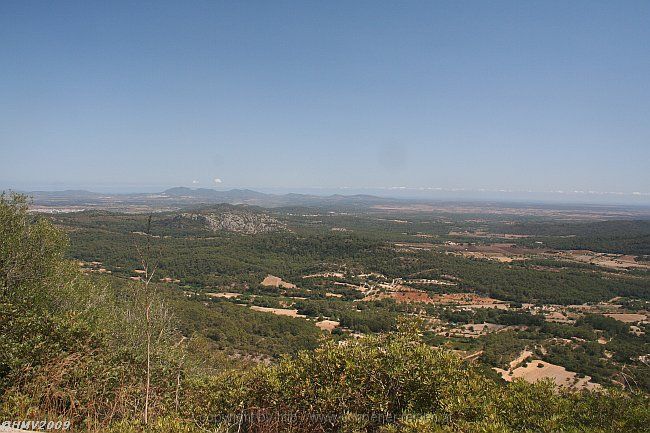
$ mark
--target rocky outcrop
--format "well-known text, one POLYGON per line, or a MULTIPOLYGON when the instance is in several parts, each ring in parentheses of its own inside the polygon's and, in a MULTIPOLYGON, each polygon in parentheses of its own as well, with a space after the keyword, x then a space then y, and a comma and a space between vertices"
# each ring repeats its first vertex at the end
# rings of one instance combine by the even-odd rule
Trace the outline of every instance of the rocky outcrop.
POLYGON ((204 214, 192 213, 183 213, 181 217, 203 222, 211 231, 225 231, 246 234, 255 234, 272 232, 286 230, 286 225, 268 214, 244 211, 228 211, 221 213, 208 213, 204 214))

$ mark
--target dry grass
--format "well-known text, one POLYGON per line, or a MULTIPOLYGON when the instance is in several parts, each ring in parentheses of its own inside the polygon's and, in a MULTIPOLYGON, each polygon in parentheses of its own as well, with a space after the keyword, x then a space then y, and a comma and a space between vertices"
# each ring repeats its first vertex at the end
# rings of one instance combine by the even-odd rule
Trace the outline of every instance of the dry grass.
POLYGON ((282 316, 286 316, 298 318, 305 318, 306 316, 299 314, 297 309, 289 309, 275 308, 256 306, 251 306, 250 308, 255 311, 272 313, 278 315, 282 316))
POLYGON ((647 316, 645 314, 629 313, 613 313, 609 314, 604 314, 607 316, 626 323, 635 323, 645 321, 647 320, 647 316))
POLYGON ((573 261, 593 264, 601 267, 618 270, 635 269, 650 269, 650 265, 636 261, 636 256, 630 255, 613 254, 605 253, 600 253, 587 250, 570 250, 570 251, 558 253, 557 255, 562 258, 573 261))

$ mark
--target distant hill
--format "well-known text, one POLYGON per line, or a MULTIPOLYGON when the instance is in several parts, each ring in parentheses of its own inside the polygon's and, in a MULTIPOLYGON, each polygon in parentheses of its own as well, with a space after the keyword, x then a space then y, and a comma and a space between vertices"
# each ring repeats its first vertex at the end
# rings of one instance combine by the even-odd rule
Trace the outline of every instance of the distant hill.
POLYGON ((220 202, 232 203, 237 201, 262 200, 268 197, 270 195, 247 189, 234 189, 225 191, 203 188, 193 189, 185 187, 175 187, 166 190, 161 193, 164 195, 175 197, 201 198, 220 202))
POLYGON ((337 194, 326 196, 293 193, 283 194, 268 194, 246 189, 235 189, 224 191, 202 188, 194 189, 183 187, 176 187, 164 191, 162 194, 174 197, 196 200, 200 199, 210 203, 248 204, 266 207, 295 206, 324 206, 339 205, 348 206, 395 202, 401 200, 390 199, 369 195, 352 195, 348 196, 337 194))
POLYGON ((365 194, 347 195, 336 194, 324 195, 294 193, 280 194, 264 193, 248 189, 237 189, 223 190, 202 188, 174 187, 158 193, 99 193, 82 190, 44 191, 22 192, 32 199, 31 207, 33 211, 48 212, 54 213, 96 209, 134 213, 158 211, 170 211, 199 206, 225 204, 257 206, 265 208, 317 208, 337 211, 424 212, 440 212, 465 213, 486 212, 496 214, 533 215, 558 215, 562 214, 571 219, 650 219, 650 207, 571 204, 548 204, 538 203, 443 200, 383 197, 365 194))
POLYGON ((23 192, 32 198, 34 207, 67 207, 73 209, 101 209, 125 211, 168 210, 198 205, 231 204, 244 204, 268 208, 281 207, 365 207, 380 204, 403 203, 407 200, 402 200, 365 195, 352 195, 348 196, 338 194, 326 196, 293 193, 285 194, 271 194, 245 189, 220 190, 203 188, 174 187, 158 193, 103 194, 82 190, 48 191, 23 192))

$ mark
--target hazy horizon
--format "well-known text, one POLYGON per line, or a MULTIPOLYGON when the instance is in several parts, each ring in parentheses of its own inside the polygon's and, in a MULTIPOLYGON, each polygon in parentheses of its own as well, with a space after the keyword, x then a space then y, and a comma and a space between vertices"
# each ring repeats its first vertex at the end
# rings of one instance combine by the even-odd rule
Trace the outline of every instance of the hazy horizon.
POLYGON ((111 3, 6 1, 0 5, 0 54, 8 60, 0 72, 3 103, 0 107, 0 188, 51 190, 77 188, 103 192, 152 192, 175 186, 262 190, 377 191, 395 194, 528 197, 593 202, 650 204, 650 57, 648 53, 650 3, 641 1, 618 3, 570 2, 408 2, 272 2, 228 3, 202 2, 111 3))
POLYGON ((91 187, 80 185, 59 185, 54 187, 28 188, 7 187, 0 185, 0 191, 15 191, 25 193, 48 192, 83 191, 105 194, 124 195, 141 193, 148 194, 161 193, 170 188, 183 187, 194 189, 208 189, 217 191, 246 190, 279 195, 294 193, 318 196, 343 195, 347 196, 358 195, 368 195, 391 199, 399 199, 420 201, 479 202, 516 203, 572 205, 637 206, 646 207, 650 206, 650 194, 629 194, 618 192, 575 191, 528 191, 486 190, 393 187, 375 188, 354 188, 350 187, 330 188, 275 188, 248 186, 218 187, 202 187, 195 185, 139 186, 135 185, 127 188, 121 188, 101 186, 91 187))

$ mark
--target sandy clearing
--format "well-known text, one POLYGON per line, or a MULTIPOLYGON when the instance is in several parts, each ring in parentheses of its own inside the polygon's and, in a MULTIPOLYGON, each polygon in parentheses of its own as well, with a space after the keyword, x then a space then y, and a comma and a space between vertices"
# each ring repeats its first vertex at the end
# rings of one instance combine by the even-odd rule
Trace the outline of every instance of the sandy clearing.
POLYGON ((645 333, 642 329, 637 326, 633 325, 631 325, 630 328, 630 332, 635 335, 638 336, 645 335, 645 333))
POLYGON ((574 389, 586 389, 590 390, 600 388, 600 385, 589 381, 592 377, 586 376, 582 378, 578 378, 576 373, 568 371, 564 367, 546 362, 541 360, 536 359, 530 361, 526 366, 522 366, 508 372, 501 369, 497 370, 501 373, 504 380, 509 381, 520 378, 530 383, 533 383, 543 379, 551 379, 557 386, 574 389))
POLYGON ((269 274, 262 280, 261 285, 266 286, 278 287, 289 288, 296 288, 296 285, 293 284, 282 280, 280 277, 277 277, 269 274))
POLYGON ((510 370, 514 369, 515 368, 524 361, 528 357, 533 355, 532 351, 526 349, 526 350, 522 351, 519 356, 509 363, 510 370))
POLYGON ((166 278, 161 278, 160 281, 164 283, 180 283, 180 279, 174 279, 170 277, 164 277, 166 278))
POLYGON ((339 326, 340 322, 332 320, 321 320, 323 321, 316 322, 315 325, 322 330, 326 330, 327 331, 332 332, 332 330, 339 326))
POLYGON ((217 293, 206 293, 207 296, 215 298, 223 298, 230 299, 235 298, 241 296, 241 294, 240 293, 228 292, 219 292, 217 293))
POLYGON ((297 309, 289 309, 275 308, 256 306, 251 306, 250 308, 255 311, 272 313, 278 315, 282 316, 286 316, 298 318, 304 318, 307 316, 299 314, 297 309))

